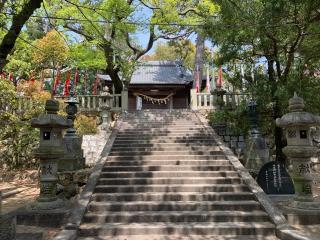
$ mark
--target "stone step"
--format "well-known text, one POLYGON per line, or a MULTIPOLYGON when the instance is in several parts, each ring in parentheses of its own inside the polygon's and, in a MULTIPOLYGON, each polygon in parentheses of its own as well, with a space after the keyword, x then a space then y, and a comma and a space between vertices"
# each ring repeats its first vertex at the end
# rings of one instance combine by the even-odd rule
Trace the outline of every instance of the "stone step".
POLYGON ((202 192, 200 193, 209 192, 230 192, 249 191, 248 185, 240 184, 233 184, 191 184, 179 185, 169 184, 171 185, 165 184, 160 184, 138 185, 97 185, 95 189, 95 193, 112 193, 112 192, 116 193, 151 192, 202 192))
POLYGON ((254 201, 242 201, 236 200, 234 201, 203 201, 199 202, 195 201, 164 201, 160 202, 150 201, 143 201, 121 202, 97 202, 93 201, 89 204, 88 209, 91 212, 97 212, 108 211, 112 212, 137 211, 193 211, 258 211, 262 210, 261 206, 258 202, 254 201))
POLYGON ((188 143, 192 144, 203 143, 215 143, 215 140, 208 138, 187 139, 159 139, 141 140, 124 140, 118 139, 116 138, 114 142, 115 145, 122 144, 141 144, 160 143, 188 143))
POLYGON ((176 166, 180 165, 185 166, 191 166, 189 165, 196 166, 204 166, 202 165, 209 166, 219 166, 224 165, 229 166, 231 165, 229 161, 225 160, 205 160, 207 159, 201 160, 156 160, 152 159, 144 160, 137 160, 133 157, 132 156, 131 160, 125 159, 127 160, 119 159, 118 159, 106 162, 108 166, 154 166, 171 165, 176 166))
POLYGON ((179 178, 191 177, 189 178, 200 177, 204 178, 211 177, 237 177, 239 176, 236 171, 222 171, 218 170, 219 171, 166 171, 151 171, 131 172, 133 171, 127 172, 122 172, 118 171, 114 172, 102 172, 100 176, 102 178, 136 178, 134 177, 141 178, 167 178, 172 177, 176 178, 181 177, 179 178))
POLYGON ((181 126, 186 125, 203 126, 202 124, 193 119, 188 120, 176 119, 168 119, 150 120, 146 120, 142 119, 142 120, 137 121, 131 120, 133 121, 122 122, 123 126, 151 126, 149 127, 158 126, 174 126, 179 125, 181 126))
POLYGON ((184 134, 173 136, 169 135, 159 136, 152 136, 150 135, 148 136, 140 134, 141 135, 134 134, 136 135, 128 136, 117 136, 116 140, 209 140, 213 139, 212 135, 205 135, 201 134, 185 136, 184 134))
MULTIPOLYGON (((147 234, 149 235, 133 235, 127 236, 129 235, 113 236, 103 236, 99 235, 99 240, 279 240, 279 239, 272 235, 271 236, 261 235, 206 235, 196 235, 188 234, 187 236, 183 235, 174 235, 176 234, 168 235, 153 235, 147 234)), ((97 238, 95 237, 79 237, 76 239, 81 240, 97 240, 97 238)))
POLYGON ((269 221, 269 216, 265 212, 261 211, 251 211, 249 212, 241 211, 182 211, 178 212, 166 211, 159 211, 155 212, 125 212, 109 213, 111 212, 103 213, 87 213, 84 218, 83 221, 87 223, 95 223, 99 224, 104 223, 152 223, 164 222, 168 223, 195 222, 259 222, 264 222, 269 221))
POLYGON ((126 143, 114 143, 112 149, 115 149, 121 147, 127 147, 142 148, 159 147, 163 148, 168 147, 209 147, 215 147, 219 146, 213 141, 209 142, 199 142, 195 143, 193 142, 175 143, 161 143, 157 142, 153 143, 145 143, 131 142, 130 144, 126 143))
POLYGON ((238 184, 243 183, 241 179, 239 177, 235 178, 226 178, 222 177, 212 178, 203 178, 199 177, 197 178, 129 178, 125 179, 113 178, 114 179, 108 178, 100 178, 98 184, 101 185, 135 185, 166 184, 164 185, 173 184, 202 184, 200 183, 207 184, 238 184))
POLYGON ((142 153, 144 152, 152 154, 150 155, 155 155, 162 154, 164 151, 169 153, 172 152, 181 152, 199 154, 199 155, 203 154, 207 155, 212 154, 214 154, 214 152, 221 151, 221 148, 218 146, 185 146, 177 145, 179 146, 172 145, 174 146, 163 146, 155 147, 157 146, 151 147, 134 147, 128 146, 116 147, 112 147, 110 154, 110 155, 114 153, 124 153, 128 152, 131 154, 142 153))
POLYGON ((198 133, 208 133, 210 132, 206 129, 202 127, 194 128, 196 127, 176 127, 178 126, 170 127, 161 127, 163 126, 153 127, 149 126, 148 128, 146 127, 141 127, 135 126, 131 128, 126 128, 119 131, 118 134, 134 134, 138 133, 143 134, 164 134, 173 133, 180 134, 187 133, 191 134, 198 133))
MULTIPOLYGON (((218 160, 215 162, 219 163, 219 160, 223 160, 223 163, 228 162, 229 164, 229 162, 223 154, 219 155, 188 155, 182 154, 184 155, 153 155, 149 156, 143 155, 132 155, 112 156, 108 156, 107 161, 108 162, 112 161, 131 160, 131 161, 136 160, 136 161, 141 160, 169 160, 175 161, 182 160, 218 160)), ((162 162, 163 165, 165 165, 165 162, 162 162)), ((143 162, 140 163, 143 164, 143 162)))
POLYGON ((222 166, 190 166, 177 166, 167 165, 163 165, 161 166, 110 166, 104 166, 103 171, 106 172, 129 172, 154 171, 171 171, 175 172, 180 171, 230 171, 234 170, 234 167, 232 166, 220 165, 222 166))
POLYGON ((203 193, 196 192, 166 193, 159 193, 148 192, 144 193, 94 193, 92 200, 99 202, 108 201, 157 201, 217 201, 235 201, 256 200, 253 194, 249 192, 225 192, 203 193))
MULTIPOLYGON (((176 128, 166 129, 155 129, 152 131, 147 131, 141 132, 140 130, 140 134, 146 136, 167 136, 167 134, 175 135, 179 136, 183 135, 188 136, 192 136, 195 134, 206 134, 210 136, 214 135, 202 128, 180 128, 174 127, 176 128)), ((136 128, 131 130, 129 130, 118 132, 117 137, 128 136, 135 136, 137 132, 136 128)))
POLYGON ((268 235, 275 234, 274 225, 268 222, 253 223, 240 222, 236 223, 189 223, 185 224, 181 223, 180 224, 176 223, 140 223, 121 224, 117 223, 111 224, 105 224, 89 223, 81 225, 79 230, 80 236, 101 236, 108 235, 112 236, 119 235, 147 235, 151 234, 164 235, 168 235, 177 234, 186 236, 190 234, 203 235, 209 234, 222 235, 268 235))
POLYGON ((117 151, 113 148, 110 153, 109 156, 125 156, 129 155, 134 156, 139 156, 143 155, 152 156, 156 156, 165 154, 168 155, 219 155, 223 155, 223 153, 218 146, 212 149, 218 149, 216 150, 209 150, 205 151, 193 150, 185 151, 188 149, 186 148, 182 150, 169 151, 168 149, 164 151, 165 150, 160 151, 158 150, 142 148, 138 150, 134 148, 131 148, 132 152, 131 150, 125 148, 117 151))

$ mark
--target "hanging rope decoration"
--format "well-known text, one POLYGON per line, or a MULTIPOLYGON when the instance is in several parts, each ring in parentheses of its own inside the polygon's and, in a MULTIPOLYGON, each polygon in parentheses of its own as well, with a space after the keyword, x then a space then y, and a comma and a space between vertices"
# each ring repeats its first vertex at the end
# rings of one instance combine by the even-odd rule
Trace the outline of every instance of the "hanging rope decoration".
POLYGON ((152 103, 153 104, 154 104, 158 103, 159 105, 163 103, 166 104, 167 104, 167 102, 171 99, 169 98, 175 94, 173 93, 172 93, 167 96, 163 98, 156 98, 152 97, 139 93, 134 93, 134 96, 139 96, 143 98, 145 100, 152 103))

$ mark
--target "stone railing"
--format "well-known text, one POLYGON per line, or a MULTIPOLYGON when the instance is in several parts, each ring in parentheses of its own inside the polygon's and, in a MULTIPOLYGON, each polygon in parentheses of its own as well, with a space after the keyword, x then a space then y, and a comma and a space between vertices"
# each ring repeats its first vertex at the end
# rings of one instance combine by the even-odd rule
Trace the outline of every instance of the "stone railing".
MULTIPOLYGON (((212 110, 217 108, 218 106, 217 101, 218 103, 218 97, 209 93, 196 93, 196 89, 191 89, 190 96, 191 100, 191 104, 190 105, 192 110, 212 110)), ((222 98, 224 107, 225 106, 229 106, 234 107, 240 105, 241 102, 245 101, 250 97, 246 94, 236 93, 225 93, 222 98)))
MULTIPOLYGON (((109 106, 111 109, 111 111, 118 111, 127 110, 128 108, 128 91, 124 91, 120 94, 111 94, 109 99, 102 95, 80 95, 76 96, 77 99, 79 103, 78 107, 80 112, 92 113, 101 111, 101 107, 104 106, 109 106)), ((30 109, 33 105, 33 102, 31 98, 27 97, 19 97, 18 100, 18 110, 30 109)), ((68 97, 60 96, 55 96, 55 98, 59 100, 65 101, 69 98, 68 97)))

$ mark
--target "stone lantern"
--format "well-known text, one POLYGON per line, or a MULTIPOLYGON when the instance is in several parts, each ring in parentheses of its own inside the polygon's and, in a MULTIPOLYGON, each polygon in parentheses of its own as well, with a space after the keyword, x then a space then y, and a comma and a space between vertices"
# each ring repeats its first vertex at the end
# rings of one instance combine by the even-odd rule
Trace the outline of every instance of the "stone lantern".
POLYGON ((109 127, 111 120, 111 111, 110 113, 111 107, 111 101, 112 97, 109 92, 109 88, 106 86, 105 86, 100 96, 100 101, 99 106, 100 110, 100 114, 102 121, 102 129, 107 130, 109 129, 109 127))
POLYGON ((59 158, 64 154, 63 145, 62 130, 71 126, 71 122, 64 117, 56 114, 60 107, 58 101, 51 99, 46 101, 45 109, 45 113, 40 115, 39 117, 31 120, 31 126, 40 129, 40 144, 39 148, 35 150, 35 156, 40 159, 40 195, 32 208, 42 210, 48 210, 63 207, 63 201, 57 198, 56 194, 57 188, 57 175, 59 158))
POLYGON ((285 154, 291 162, 292 166, 292 170, 290 174, 293 179, 296 195, 293 202, 291 203, 291 207, 307 209, 319 209, 319 203, 313 202, 312 185, 311 162, 311 158, 315 153, 317 149, 316 147, 312 145, 311 131, 311 127, 320 124, 320 118, 308 112, 304 112, 304 100, 296 95, 296 92, 293 97, 289 101, 289 110, 290 112, 279 118, 276 121, 277 126, 284 128, 287 141, 287 145, 283 150, 285 154))
POLYGON ((73 91, 71 91, 70 96, 67 101, 64 102, 68 104, 67 105, 65 110, 67 114, 67 118, 70 122, 70 127, 66 131, 66 133, 63 139, 63 143, 65 154, 60 158, 59 163, 58 171, 61 172, 68 171, 72 171, 80 169, 84 169, 85 161, 83 154, 83 150, 81 149, 82 139, 76 134, 76 130, 74 128, 74 121, 76 117, 78 110, 77 106, 78 102, 74 95, 73 91))
POLYGON ((255 100, 251 99, 247 106, 250 123, 250 128, 247 140, 246 140, 244 156, 245 158, 245 166, 252 174, 257 175, 263 165, 269 161, 269 150, 267 146, 265 138, 262 135, 258 127, 258 117, 259 119, 257 108, 257 104, 255 100))

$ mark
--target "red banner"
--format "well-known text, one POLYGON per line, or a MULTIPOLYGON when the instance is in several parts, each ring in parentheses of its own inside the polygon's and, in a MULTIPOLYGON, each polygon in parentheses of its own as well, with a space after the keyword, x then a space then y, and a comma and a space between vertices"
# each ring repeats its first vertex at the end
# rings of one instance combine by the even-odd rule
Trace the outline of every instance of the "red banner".
POLYGON ((222 66, 220 66, 219 71, 219 76, 217 84, 217 87, 222 87, 223 79, 222 81, 223 75, 222 66))
POLYGON ((63 93, 64 96, 69 96, 70 92, 70 88, 71 82, 70 80, 71 76, 71 71, 72 70, 68 71, 66 79, 64 86, 63 93))
POLYGON ((61 74, 60 69, 58 69, 56 77, 54 81, 53 90, 53 95, 57 94, 56 93, 57 88, 60 83, 61 78, 61 74))

